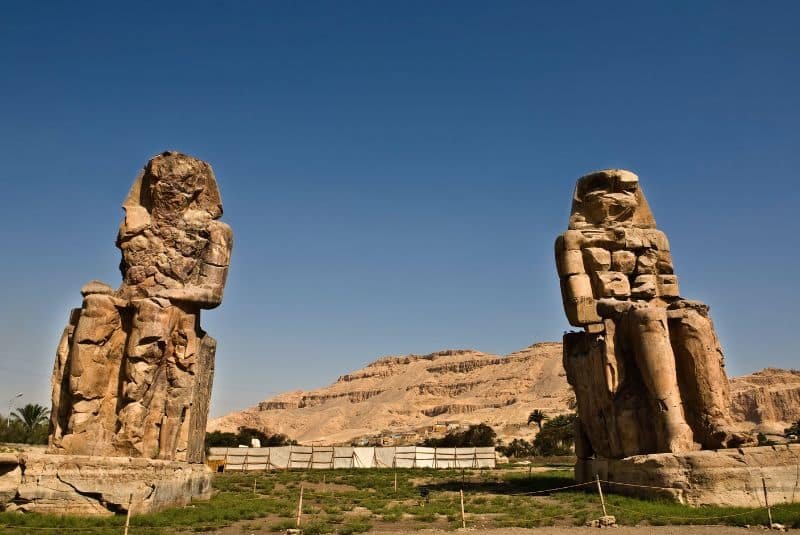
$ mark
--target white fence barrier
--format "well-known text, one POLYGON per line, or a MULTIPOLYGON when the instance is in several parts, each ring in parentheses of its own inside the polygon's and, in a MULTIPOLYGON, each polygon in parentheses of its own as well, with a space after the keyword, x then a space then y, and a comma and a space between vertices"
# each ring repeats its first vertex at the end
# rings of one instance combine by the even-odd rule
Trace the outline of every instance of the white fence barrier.
POLYGON ((342 447, 320 446, 281 446, 283 447, 239 448, 212 447, 209 452, 208 461, 221 462, 225 470, 238 471, 261 471, 292 468, 297 469, 382 468, 495 468, 495 451, 493 447, 453 448, 434 448, 414 446, 386 447, 342 447))

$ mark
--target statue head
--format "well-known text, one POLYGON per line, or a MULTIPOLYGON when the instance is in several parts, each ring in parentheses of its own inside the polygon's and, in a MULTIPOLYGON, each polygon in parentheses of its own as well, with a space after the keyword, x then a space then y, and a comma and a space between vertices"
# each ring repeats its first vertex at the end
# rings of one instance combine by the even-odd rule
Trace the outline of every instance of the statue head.
POLYGON ((204 212, 214 220, 222 215, 222 207, 220 195, 212 169, 208 164, 196 158, 177 152, 169 151, 156 156, 147 163, 135 182, 123 205, 127 213, 145 211, 149 216, 158 220, 171 220, 180 217, 189 210, 204 212))
POLYGON ((655 222, 640 187, 638 176, 629 171, 618 169, 607 169, 587 174, 579 179, 575 188, 569 229, 576 229, 592 227, 605 228, 623 226, 632 226, 650 228, 655 227, 655 222))

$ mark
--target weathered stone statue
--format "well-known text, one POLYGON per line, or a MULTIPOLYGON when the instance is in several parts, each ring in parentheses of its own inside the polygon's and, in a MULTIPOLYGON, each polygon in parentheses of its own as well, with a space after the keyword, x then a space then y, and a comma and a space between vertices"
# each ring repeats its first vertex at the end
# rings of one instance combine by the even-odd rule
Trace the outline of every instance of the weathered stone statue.
POLYGON ((579 178, 574 195, 568 230, 556 240, 555 253, 565 312, 570 323, 585 330, 564 334, 564 365, 577 397, 579 424, 576 452, 580 460, 594 456, 615 460, 633 455, 737 447, 748 439, 732 432, 728 411, 729 387, 723 367, 723 354, 706 304, 681 298, 666 235, 658 230, 636 175, 626 170, 603 170, 579 178))
POLYGON ((151 159, 139 175, 123 205, 125 214, 116 243, 122 252, 120 268, 124 282, 117 290, 95 280, 82 287, 83 307, 73 310, 58 347, 52 379, 52 414, 49 452, 55 453, 109 456, 123 456, 199 462, 203 459, 205 430, 213 373, 216 342, 200 328, 200 310, 213 308, 221 304, 230 258, 233 237, 230 227, 217 219, 222 215, 221 199, 212 169, 207 163, 177 152, 166 152, 151 159))

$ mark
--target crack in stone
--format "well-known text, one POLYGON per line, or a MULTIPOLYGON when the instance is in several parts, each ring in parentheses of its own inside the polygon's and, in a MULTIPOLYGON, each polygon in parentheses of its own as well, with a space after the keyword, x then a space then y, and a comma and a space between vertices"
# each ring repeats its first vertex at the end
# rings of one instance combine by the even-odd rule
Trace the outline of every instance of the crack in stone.
POLYGON ((98 505, 115 514, 127 512, 127 508, 120 504, 113 504, 107 501, 102 498, 102 493, 98 492, 93 492, 83 491, 76 487, 75 485, 64 479, 56 472, 55 476, 58 481, 70 487, 79 495, 89 499, 98 503, 98 505))

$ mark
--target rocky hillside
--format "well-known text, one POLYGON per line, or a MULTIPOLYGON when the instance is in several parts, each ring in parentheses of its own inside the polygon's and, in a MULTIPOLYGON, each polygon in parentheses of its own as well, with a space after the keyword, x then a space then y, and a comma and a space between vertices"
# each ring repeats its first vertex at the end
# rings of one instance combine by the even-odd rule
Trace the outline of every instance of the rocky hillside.
POLYGON ((464 424, 485 422, 495 428, 501 436, 531 437, 534 429, 525 424, 531 408, 539 408, 552 415, 568 411, 575 398, 567 383, 561 363, 561 343, 539 343, 504 357, 471 350, 447 350, 429 354, 382 358, 357 371, 341 376, 334 384, 318 390, 288 392, 263 401, 257 406, 210 421, 209 430, 235 431, 239 426, 251 426, 285 434, 301 442, 346 443, 356 438, 383 433, 388 435, 406 433, 406 441, 414 441, 414 435, 424 436, 424 430, 445 422, 464 424))
POLYGON ((757 430, 767 433, 780 433, 793 422, 800 420, 800 370, 787 370, 770 368, 740 377, 731 380, 731 393, 732 409, 735 417, 742 421, 750 422, 756 425, 757 430))
MULTIPOLYGON (((265 429, 272 433, 283 433, 303 443, 318 442, 328 444, 348 443, 357 438, 378 435, 401 437, 400 441, 413 443, 424 437, 427 430, 441 433, 444 423, 464 425, 483 422, 493 426, 501 438, 533 438, 535 426, 526 426, 527 415, 536 407, 551 416, 570 411, 574 405, 574 395, 567 383, 561 363, 561 343, 539 343, 503 357, 471 350, 447 350, 429 354, 381 358, 362 369, 342 376, 332 385, 317 390, 288 392, 263 401, 256 406, 209 421, 209 430, 233 431, 242 426, 265 429)), ((800 419, 800 371, 768 369, 730 381, 734 413, 744 428, 758 427, 767 432, 782 430, 791 421, 800 419)))

